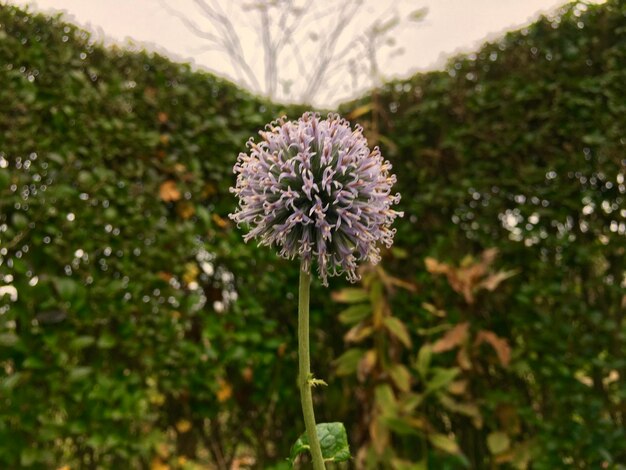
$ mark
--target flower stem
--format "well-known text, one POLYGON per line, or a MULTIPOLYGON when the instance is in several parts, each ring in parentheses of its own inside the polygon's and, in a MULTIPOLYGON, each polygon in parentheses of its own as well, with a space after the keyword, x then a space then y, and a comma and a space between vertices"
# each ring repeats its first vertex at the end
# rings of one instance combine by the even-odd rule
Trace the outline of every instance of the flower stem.
POLYGON ((325 470, 325 467, 316 428, 312 397, 312 386, 310 382, 311 375, 310 366, 309 339, 309 299, 311 274, 306 272, 301 265, 300 271, 299 290, 298 323, 298 340, 299 372, 298 382, 300 390, 302 410, 305 423, 305 427, 310 447, 310 452, 312 457, 314 470, 325 470))

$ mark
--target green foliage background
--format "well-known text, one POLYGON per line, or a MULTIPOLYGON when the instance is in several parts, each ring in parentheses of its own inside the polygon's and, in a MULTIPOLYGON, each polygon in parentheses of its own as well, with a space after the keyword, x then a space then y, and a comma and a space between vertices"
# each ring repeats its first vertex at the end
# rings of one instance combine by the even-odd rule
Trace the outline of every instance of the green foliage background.
MULTIPOLYGON (((0 297, 0 467, 5 468, 143 468, 165 453, 223 463, 244 451, 254 454, 259 469, 281 464, 302 429, 295 380, 295 326, 297 267, 266 250, 243 244, 240 232, 225 220, 235 203, 227 188, 234 182, 230 169, 246 140, 267 122, 284 113, 295 118, 306 108, 268 103, 223 80, 146 52, 102 48, 85 32, 60 20, 2 5, 0 9, 0 277, 18 290, 18 300, 0 297)), ((494 468, 485 440, 490 431, 504 430, 519 442, 530 443, 532 469, 617 467, 626 460, 626 325, 624 304, 626 121, 626 4, 611 0, 600 6, 570 5, 560 13, 450 62, 447 69, 389 83, 378 92, 340 107, 340 113, 356 116, 394 165, 405 217, 397 223, 396 252, 385 257, 385 270, 419 285, 418 294, 398 294, 393 300, 393 313, 406 324, 417 346, 430 340, 417 332, 436 321, 421 305, 425 301, 446 309, 452 323, 470 317, 474 328, 493 330, 513 347, 510 368, 487 367, 471 389, 484 416, 484 427, 475 430, 466 419, 452 420, 439 409, 426 410, 433 421, 458 439, 465 458, 427 451, 432 468, 494 468), (422 261, 427 256, 456 263, 491 246, 500 249, 499 266, 519 273, 471 308, 441 279, 427 274, 422 261), (515 408, 515 430, 507 429, 496 411, 503 403, 515 408)), ((332 363, 345 349, 336 303, 316 284, 312 309, 315 373, 331 384, 318 407, 321 420, 352 423, 361 411, 354 395, 357 379, 336 377, 332 363)), ((408 438, 393 440, 397 453, 408 460, 423 457, 408 438)), ((415 350, 403 355, 405 363, 415 360, 415 350)), ((448 367, 452 359, 444 355, 436 360, 448 367)))

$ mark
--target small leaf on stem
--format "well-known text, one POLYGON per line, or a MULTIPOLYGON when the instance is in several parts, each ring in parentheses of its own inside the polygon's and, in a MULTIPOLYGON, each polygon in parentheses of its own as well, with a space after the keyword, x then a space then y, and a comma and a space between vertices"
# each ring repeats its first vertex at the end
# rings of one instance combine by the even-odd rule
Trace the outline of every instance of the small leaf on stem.
MULTIPOLYGON (((342 462, 350 459, 350 451, 346 431, 343 423, 337 422, 331 423, 320 423, 316 425, 317 435, 319 439, 323 457, 325 462, 342 462)), ((297 457, 310 449, 307 434, 303 433, 291 448, 289 460, 293 466, 297 457)))

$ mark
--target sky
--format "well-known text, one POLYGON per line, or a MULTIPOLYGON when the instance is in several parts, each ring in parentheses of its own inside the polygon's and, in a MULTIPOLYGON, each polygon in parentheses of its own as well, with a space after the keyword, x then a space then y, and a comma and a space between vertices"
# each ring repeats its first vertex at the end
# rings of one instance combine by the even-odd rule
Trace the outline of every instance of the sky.
MULTIPOLYGON (((378 74, 372 72, 370 57, 360 56, 354 51, 366 43, 357 41, 342 58, 352 54, 356 61, 352 69, 338 69, 322 77, 316 95, 308 98, 315 106, 333 106, 364 91, 374 80, 381 81, 397 77, 407 77, 418 71, 441 69, 446 59, 458 53, 476 51, 485 40, 494 40, 505 31, 525 26, 542 14, 550 13, 567 2, 563 0, 362 0, 363 4, 342 30, 337 49, 370 30, 374 20, 380 18, 381 25, 395 15, 401 20, 377 47, 378 74), (427 13, 422 21, 410 21, 406 19, 411 12, 426 7, 427 13)), ((163 53, 178 61, 190 62, 197 68, 205 69, 239 83, 262 94, 268 90, 259 37, 260 29, 253 12, 235 9, 238 0, 210 0, 227 15, 240 36, 244 55, 259 83, 256 88, 237 75, 236 70, 223 52, 207 50, 209 42, 193 34, 173 12, 178 13, 194 22, 204 30, 214 32, 215 28, 202 14, 193 0, 8 0, 12 3, 45 12, 65 12, 67 20, 91 31, 107 43, 127 44, 131 41, 143 47, 163 53)), ((325 28, 332 27, 332 15, 309 23, 310 28, 299 27, 292 43, 299 46, 302 59, 299 68, 295 59, 280 61, 277 88, 273 98, 283 101, 297 101, 302 99, 307 82, 312 78, 304 69, 321 57, 320 46, 322 39, 311 40, 319 32, 324 35, 325 28)), ((302 5, 317 5, 337 9, 345 0, 303 0, 302 5)), ((243 0, 249 5, 256 0, 243 0)))

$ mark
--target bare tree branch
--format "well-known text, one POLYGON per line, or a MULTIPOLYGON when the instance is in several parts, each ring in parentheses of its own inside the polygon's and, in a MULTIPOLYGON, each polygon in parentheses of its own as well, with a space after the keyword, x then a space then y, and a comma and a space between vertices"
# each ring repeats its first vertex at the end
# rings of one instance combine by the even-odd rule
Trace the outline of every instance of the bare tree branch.
MULTIPOLYGON (((255 74, 246 61, 240 39, 233 24, 223 12, 219 12, 211 6, 206 1, 200 0, 193 0, 194 2, 211 22, 216 27, 222 31, 223 45, 227 51, 229 57, 235 67, 239 67, 245 74, 254 90, 261 91, 261 87, 257 79, 255 74)), ((217 7, 221 10, 218 3, 217 7)))
POLYGON ((326 73, 328 65, 333 58, 337 41, 346 26, 351 22, 358 7, 358 3, 351 4, 347 1, 341 9, 335 26, 329 35, 327 36, 322 49, 322 54, 316 67, 308 83, 308 85, 302 97, 304 102, 310 102, 321 86, 323 77, 326 73), (352 6, 350 10, 347 9, 352 6))
MULTIPOLYGON (((330 96, 338 90, 347 87, 354 90, 377 85, 381 78, 379 58, 381 48, 391 47, 392 34, 400 23, 399 3, 414 3, 422 0, 398 0, 381 4, 384 8, 357 31, 352 25, 365 19, 368 13, 363 7, 365 0, 349 0, 326 2, 306 2, 295 0, 187 0, 197 8, 201 20, 182 13, 182 7, 174 8, 164 0, 158 0, 163 8, 175 17, 196 36, 208 42, 204 51, 219 51, 227 57, 240 83, 273 99, 283 97, 309 103, 319 96, 330 96), (250 31, 257 36, 257 48, 253 53, 243 48, 249 44, 250 31), (314 55, 305 57, 304 53, 313 49, 314 55), (261 62, 263 68, 261 73, 256 71, 261 62)), ((422 8, 408 14, 411 21, 421 20, 426 10, 422 8)), ((396 47, 391 57, 395 56, 402 47, 396 47)))

